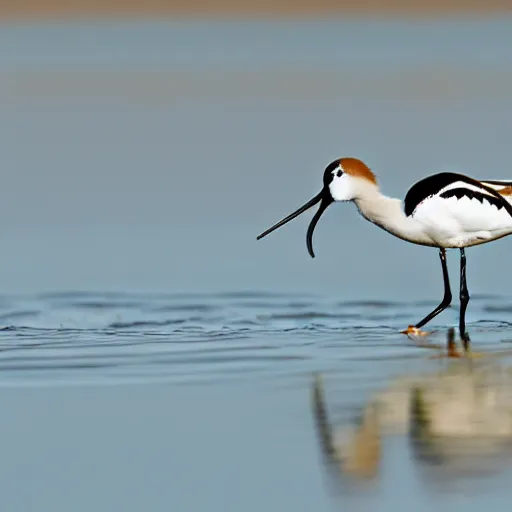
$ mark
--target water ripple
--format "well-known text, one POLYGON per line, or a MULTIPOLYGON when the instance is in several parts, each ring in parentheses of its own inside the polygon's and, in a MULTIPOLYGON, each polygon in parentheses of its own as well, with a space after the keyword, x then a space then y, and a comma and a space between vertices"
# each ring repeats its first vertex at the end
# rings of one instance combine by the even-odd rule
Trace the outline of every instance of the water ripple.
MULTIPOLYGON (((281 376, 337 369, 350 376, 358 361, 406 360, 430 357, 431 351, 419 347, 398 332, 415 319, 422 318, 434 303, 424 301, 413 303, 376 300, 340 301, 335 298, 244 291, 218 294, 155 294, 87 293, 76 292, 43 294, 28 297, 6 296, 0 302, 0 383, 53 381, 65 383, 78 379, 140 379, 182 382, 208 378, 216 380, 235 375, 241 378, 251 375, 281 376)), ((469 325, 473 342, 493 351, 512 343, 512 302, 498 296, 483 296, 472 299, 469 325)), ((439 316, 429 327, 434 331, 429 340, 433 345, 443 342, 447 326, 456 324, 456 317, 439 316)))

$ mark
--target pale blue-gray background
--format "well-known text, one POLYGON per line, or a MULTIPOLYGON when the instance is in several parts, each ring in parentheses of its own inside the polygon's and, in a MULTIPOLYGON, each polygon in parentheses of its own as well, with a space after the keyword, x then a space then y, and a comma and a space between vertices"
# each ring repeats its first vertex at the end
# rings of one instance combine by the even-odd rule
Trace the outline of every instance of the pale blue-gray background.
MULTIPOLYGON (((71 289, 140 291, 296 290, 339 294, 341 298, 439 297, 442 286, 437 251, 404 243, 359 218, 353 205, 337 205, 328 211, 315 233, 316 260, 310 260, 305 248, 305 231, 313 211, 258 243, 255 236, 319 191, 324 166, 337 156, 359 156, 376 172, 385 192, 402 198, 411 184, 426 174, 450 168, 480 178, 512 178, 510 159, 512 60, 512 24, 506 20, 433 22, 198 23, 183 22, 6 24, 0 33, 0 167, 1 171, 0 210, 2 241, 0 280, 2 292, 24 292, 71 289)), ((510 239, 467 252, 470 292, 507 291, 510 239)), ((451 271, 457 279, 458 254, 451 255, 451 271)))

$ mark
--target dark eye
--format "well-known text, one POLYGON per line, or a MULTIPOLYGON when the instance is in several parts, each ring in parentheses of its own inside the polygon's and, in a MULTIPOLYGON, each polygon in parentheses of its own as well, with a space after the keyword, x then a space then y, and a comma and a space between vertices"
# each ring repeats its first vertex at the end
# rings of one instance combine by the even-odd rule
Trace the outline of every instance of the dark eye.
POLYGON ((337 177, 341 177, 343 173, 341 169, 339 169, 336 174, 337 177))

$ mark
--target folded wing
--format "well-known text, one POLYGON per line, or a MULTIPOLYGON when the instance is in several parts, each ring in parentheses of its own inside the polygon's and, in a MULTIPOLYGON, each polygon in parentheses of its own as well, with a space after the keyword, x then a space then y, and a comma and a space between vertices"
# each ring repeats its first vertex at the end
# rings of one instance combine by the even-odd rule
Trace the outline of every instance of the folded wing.
POLYGON ((460 232, 471 233, 483 231, 498 231, 512 227, 512 204, 508 201, 512 199, 512 182, 492 180, 480 181, 455 173, 441 173, 426 178, 415 184, 408 192, 405 199, 405 214, 435 228, 445 230, 447 234, 460 232), (510 198, 506 195, 509 189, 511 193, 510 198))

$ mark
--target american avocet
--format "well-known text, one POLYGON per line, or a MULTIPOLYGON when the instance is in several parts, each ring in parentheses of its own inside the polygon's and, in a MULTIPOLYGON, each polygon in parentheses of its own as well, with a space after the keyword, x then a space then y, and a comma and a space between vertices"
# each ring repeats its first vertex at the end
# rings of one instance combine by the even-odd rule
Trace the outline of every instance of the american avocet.
POLYGON ((459 334, 466 345, 470 338, 465 329, 465 314, 470 297, 467 289, 465 248, 493 241, 512 233, 512 181, 494 180, 480 181, 458 173, 444 172, 429 176, 412 185, 403 201, 385 196, 380 192, 375 175, 362 160, 354 158, 339 158, 328 165, 324 171, 322 191, 301 207, 258 236, 259 240, 320 202, 319 208, 309 224, 306 237, 309 254, 314 257, 312 242, 313 231, 322 214, 331 203, 339 201, 353 201, 363 217, 386 231, 403 240, 420 245, 438 248, 441 261, 444 284, 444 297, 440 304, 430 313, 415 325, 410 325, 403 333, 411 335, 424 335, 420 328, 444 310, 451 304, 452 298, 446 260, 446 249, 455 248, 460 250, 460 301, 459 334))

